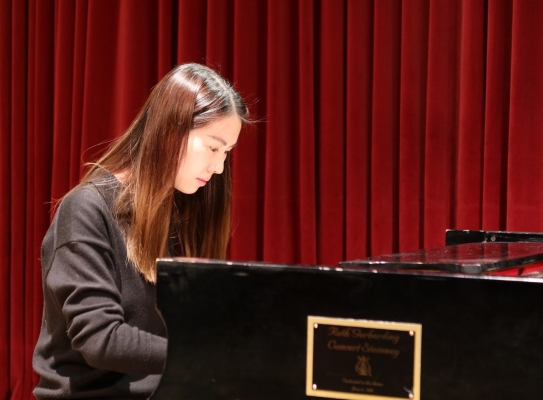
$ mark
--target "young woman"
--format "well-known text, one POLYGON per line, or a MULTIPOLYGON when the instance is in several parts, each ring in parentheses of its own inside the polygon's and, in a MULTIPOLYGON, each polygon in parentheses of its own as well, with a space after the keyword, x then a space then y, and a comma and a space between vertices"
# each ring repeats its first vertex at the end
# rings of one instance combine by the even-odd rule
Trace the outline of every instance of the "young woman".
POLYGON ((157 387, 165 363, 167 343, 165 328, 155 308, 156 258, 167 256, 225 258, 230 225, 231 186, 227 154, 236 145, 241 127, 248 117, 247 107, 238 93, 213 70, 199 64, 185 64, 174 69, 154 88, 143 108, 126 133, 118 139, 102 158, 92 165, 80 184, 64 197, 42 244, 42 267, 44 310, 41 331, 34 353, 33 366, 41 378, 33 393, 37 399, 70 398, 148 398, 157 387))

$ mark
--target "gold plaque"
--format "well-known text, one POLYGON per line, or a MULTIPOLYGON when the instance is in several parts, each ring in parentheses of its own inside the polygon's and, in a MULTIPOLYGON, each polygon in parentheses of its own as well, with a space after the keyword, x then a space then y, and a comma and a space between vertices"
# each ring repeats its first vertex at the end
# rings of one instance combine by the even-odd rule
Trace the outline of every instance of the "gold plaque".
POLYGON ((361 320, 308 316, 307 329, 307 365, 306 394, 310 396, 338 399, 382 400, 420 400, 420 380, 422 325, 413 323, 361 320))

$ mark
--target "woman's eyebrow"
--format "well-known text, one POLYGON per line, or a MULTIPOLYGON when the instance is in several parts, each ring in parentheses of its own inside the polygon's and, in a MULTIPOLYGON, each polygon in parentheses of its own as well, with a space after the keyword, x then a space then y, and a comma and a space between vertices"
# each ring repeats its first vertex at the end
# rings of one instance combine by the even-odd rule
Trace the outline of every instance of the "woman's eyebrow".
MULTIPOLYGON (((227 146, 227 142, 222 138, 214 135, 209 135, 207 136, 221 143, 225 146, 227 146)), ((230 147, 232 148, 236 146, 237 146, 237 142, 230 147)))

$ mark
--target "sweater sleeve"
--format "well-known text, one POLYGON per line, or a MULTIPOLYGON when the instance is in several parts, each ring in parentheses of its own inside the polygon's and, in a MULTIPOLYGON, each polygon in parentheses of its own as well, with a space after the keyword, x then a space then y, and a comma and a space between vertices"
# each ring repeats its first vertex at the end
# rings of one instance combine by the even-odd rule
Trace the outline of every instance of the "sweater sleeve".
MULTIPOLYGON (((71 341, 73 349, 79 352, 88 364, 94 368, 132 374, 154 374, 162 372, 165 360, 167 343, 166 339, 125 323, 120 291, 115 272, 115 257, 111 240, 111 228, 107 222, 111 217, 106 204, 98 192, 89 187, 64 199, 58 211, 58 215, 55 250, 46 279, 46 290, 50 290, 65 319, 68 337, 71 341)), ((122 265, 126 268, 134 268, 129 265, 122 265)))

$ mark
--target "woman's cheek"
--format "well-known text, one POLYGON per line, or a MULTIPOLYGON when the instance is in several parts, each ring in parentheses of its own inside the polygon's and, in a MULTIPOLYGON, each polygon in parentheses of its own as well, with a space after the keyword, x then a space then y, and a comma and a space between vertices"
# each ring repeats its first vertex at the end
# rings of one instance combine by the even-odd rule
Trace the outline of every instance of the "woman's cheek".
POLYGON ((193 142, 193 152, 198 155, 202 155, 205 152, 206 148, 205 143, 204 145, 203 141, 198 138, 194 138, 196 139, 193 142))

